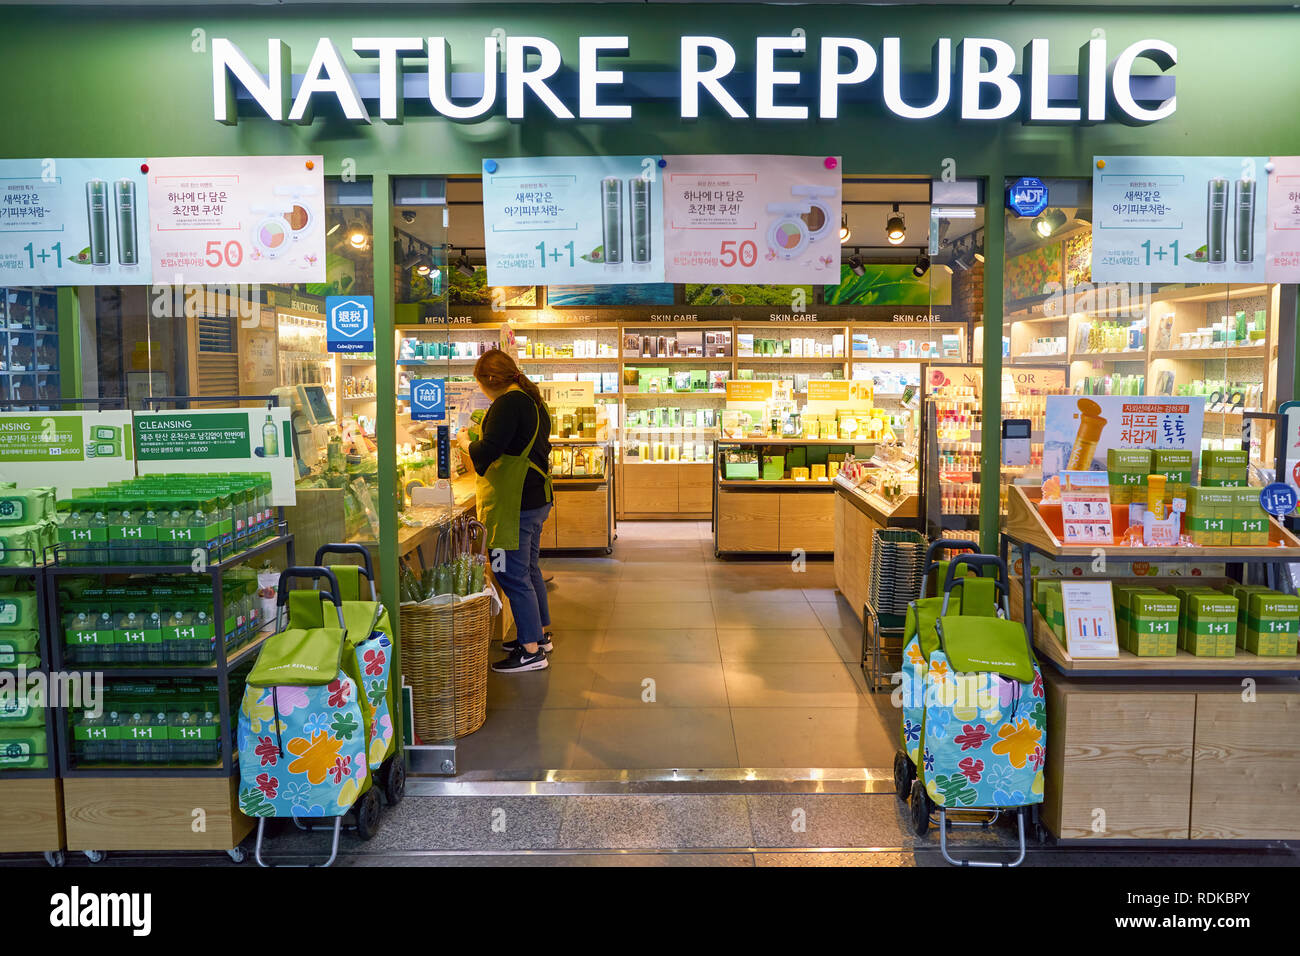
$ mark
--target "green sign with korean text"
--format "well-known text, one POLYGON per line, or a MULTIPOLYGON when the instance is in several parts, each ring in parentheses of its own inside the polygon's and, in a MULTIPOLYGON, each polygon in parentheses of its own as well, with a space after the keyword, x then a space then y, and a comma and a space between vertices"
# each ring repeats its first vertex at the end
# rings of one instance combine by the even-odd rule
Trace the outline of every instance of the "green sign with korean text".
POLYGON ((246 412, 194 415, 174 413, 136 414, 135 427, 137 456, 140 461, 191 460, 196 459, 248 459, 251 455, 249 416, 246 412))

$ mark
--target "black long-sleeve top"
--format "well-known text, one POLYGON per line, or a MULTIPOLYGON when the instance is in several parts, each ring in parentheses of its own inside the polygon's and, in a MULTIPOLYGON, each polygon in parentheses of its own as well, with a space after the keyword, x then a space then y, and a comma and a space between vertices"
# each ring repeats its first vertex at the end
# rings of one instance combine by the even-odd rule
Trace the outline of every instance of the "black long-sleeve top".
MULTIPOLYGON (((540 410, 541 423, 529 457, 544 473, 549 473, 550 444, 549 437, 551 427, 549 415, 544 408, 540 408, 529 395, 521 390, 510 390, 494 400, 483 421, 481 440, 469 443, 470 456, 477 474, 484 475, 490 465, 504 454, 518 455, 524 452, 538 425, 538 414, 540 410)), ((526 473, 520 506, 522 511, 534 510, 546 504, 545 485, 542 475, 530 468, 526 473)))

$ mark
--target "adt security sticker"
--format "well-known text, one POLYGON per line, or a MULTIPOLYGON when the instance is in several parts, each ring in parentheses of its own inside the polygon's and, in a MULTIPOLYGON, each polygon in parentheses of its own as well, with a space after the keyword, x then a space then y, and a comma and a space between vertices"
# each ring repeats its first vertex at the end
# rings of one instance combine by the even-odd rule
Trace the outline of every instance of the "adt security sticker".
POLYGON ((1007 189, 1007 206, 1021 217, 1035 217, 1042 213, 1049 204, 1049 188, 1037 177, 1022 177, 1007 189))
POLYGON ((441 420, 446 417, 446 392, 444 379, 433 379, 429 380, 414 380, 411 384, 411 416, 414 421, 432 421, 441 420))
POLYGON ((328 296, 326 302, 327 328, 327 348, 329 352, 352 353, 372 352, 374 348, 373 296, 328 296))

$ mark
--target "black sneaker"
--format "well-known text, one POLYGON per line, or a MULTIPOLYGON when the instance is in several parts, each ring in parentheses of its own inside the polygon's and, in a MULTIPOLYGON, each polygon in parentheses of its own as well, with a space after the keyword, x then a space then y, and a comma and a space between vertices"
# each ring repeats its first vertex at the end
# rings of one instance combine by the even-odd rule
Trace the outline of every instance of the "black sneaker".
POLYGON ((520 646, 511 651, 507 658, 492 665, 492 670, 499 673, 516 673, 546 669, 549 665, 544 652, 539 649, 536 653, 530 654, 520 646))
MULTIPOLYGON (((545 632, 538 644, 539 650, 548 654, 552 652, 554 648, 551 632, 545 632)), ((503 642, 502 649, 508 654, 512 653, 518 648, 523 646, 517 640, 503 642)))

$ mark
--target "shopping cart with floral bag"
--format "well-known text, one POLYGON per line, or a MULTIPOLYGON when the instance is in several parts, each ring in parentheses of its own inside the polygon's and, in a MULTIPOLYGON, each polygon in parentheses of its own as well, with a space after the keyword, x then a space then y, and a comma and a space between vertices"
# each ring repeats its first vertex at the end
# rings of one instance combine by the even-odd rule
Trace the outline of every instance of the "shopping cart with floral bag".
POLYGON ((1043 680, 1023 625, 1009 618, 1007 566, 995 555, 959 554, 949 563, 944 582, 942 604, 934 628, 938 646, 928 654, 922 688, 923 707, 919 762, 910 797, 913 827, 918 837, 927 831, 932 813, 937 812, 941 851, 946 861, 961 866, 1018 866, 1025 857, 1025 809, 1043 801, 1046 746, 1046 713, 1043 680), (1000 813, 1015 810, 1020 853, 1013 861, 956 859, 947 852, 948 826, 988 826, 1000 813), (991 583, 998 594, 998 617, 955 613, 955 593, 961 590, 964 608, 971 608, 973 590, 991 583), (987 819, 975 822, 950 820, 949 812, 974 811, 987 819), (960 567, 996 571, 996 577, 970 577, 957 573, 960 567))

